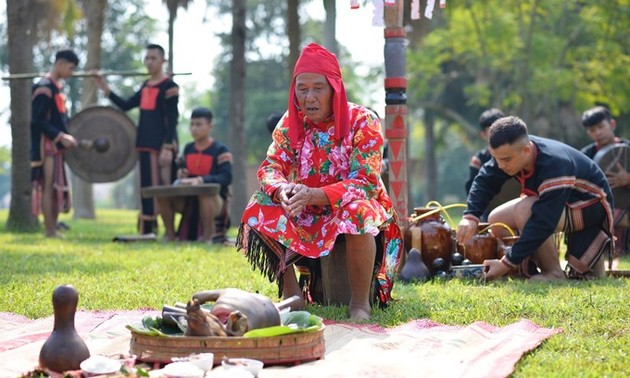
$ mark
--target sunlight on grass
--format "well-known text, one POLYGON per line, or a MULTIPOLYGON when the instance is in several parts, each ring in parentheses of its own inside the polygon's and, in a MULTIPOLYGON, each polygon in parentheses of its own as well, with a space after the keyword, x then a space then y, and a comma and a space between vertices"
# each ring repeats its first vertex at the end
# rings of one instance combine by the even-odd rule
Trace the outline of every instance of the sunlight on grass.
MULTIPOLYGON (((66 214, 61 217, 71 228, 61 240, 44 238, 43 233, 21 234, 8 233, 5 228, 7 210, 1 210, 0 218, 0 311, 11 312, 34 318, 52 315, 51 293, 58 284, 73 284, 80 293, 79 308, 85 310, 160 308, 165 304, 185 302, 197 291, 228 287, 235 287, 277 298, 277 287, 259 274, 234 247, 189 243, 144 242, 130 243, 116 243, 111 240, 116 235, 135 233, 136 212, 121 210, 97 210, 97 220, 74 220, 66 214)), ((504 326, 524 318, 546 327, 562 328, 563 332, 551 338, 521 360, 517 366, 515 376, 539 377, 574 376, 625 376, 630 350, 630 286, 625 278, 607 278, 590 282, 537 283, 509 280, 488 284, 473 281, 435 280, 423 284, 405 285, 396 282, 393 293, 396 300, 387 310, 373 310, 373 321, 384 326, 394 326, 412 319, 427 318, 444 324, 461 325, 482 321, 498 326, 504 326)), ((345 320, 347 308, 308 306, 310 312, 328 319, 345 320)), ((621 269, 630 269, 627 256, 622 262, 621 269)), ((233 228, 229 235, 236 235, 233 228)))

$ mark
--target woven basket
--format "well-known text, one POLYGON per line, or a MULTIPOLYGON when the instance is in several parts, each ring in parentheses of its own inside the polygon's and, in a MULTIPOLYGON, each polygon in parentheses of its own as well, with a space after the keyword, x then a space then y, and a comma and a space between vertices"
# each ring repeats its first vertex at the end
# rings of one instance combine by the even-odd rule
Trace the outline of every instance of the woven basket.
POLYGON ((250 358, 263 361, 267 365, 295 364, 320 359, 325 354, 324 325, 318 331, 268 337, 249 338, 241 337, 227 337, 159 336, 148 336, 131 330, 130 352, 136 355, 139 361, 155 363, 170 363, 173 357, 183 357, 198 353, 214 353, 214 364, 220 364, 223 357, 234 358, 250 358))

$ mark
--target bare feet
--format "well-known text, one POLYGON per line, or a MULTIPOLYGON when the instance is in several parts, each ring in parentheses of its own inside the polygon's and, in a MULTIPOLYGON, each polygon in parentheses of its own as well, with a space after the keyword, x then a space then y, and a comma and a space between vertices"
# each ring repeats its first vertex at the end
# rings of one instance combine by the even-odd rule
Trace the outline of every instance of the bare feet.
POLYGON ((548 272, 534 275, 529 278, 530 281, 548 282, 551 281, 565 280, 566 279, 566 275, 561 271, 557 272, 556 271, 552 272, 548 272))
POLYGON ((358 305, 350 304, 349 309, 349 320, 354 322, 358 322, 365 321, 370 319, 371 309, 369 305, 365 306, 366 305, 358 305))

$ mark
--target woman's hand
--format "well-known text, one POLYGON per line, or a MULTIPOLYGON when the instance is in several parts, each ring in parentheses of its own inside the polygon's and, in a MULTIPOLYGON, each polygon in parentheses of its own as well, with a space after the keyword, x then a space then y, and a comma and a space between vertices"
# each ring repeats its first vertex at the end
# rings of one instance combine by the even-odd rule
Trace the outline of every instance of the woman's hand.
POLYGON ((313 196, 312 189, 305 185, 289 183, 280 188, 279 197, 281 205, 286 212, 292 217, 299 215, 311 202, 313 196))

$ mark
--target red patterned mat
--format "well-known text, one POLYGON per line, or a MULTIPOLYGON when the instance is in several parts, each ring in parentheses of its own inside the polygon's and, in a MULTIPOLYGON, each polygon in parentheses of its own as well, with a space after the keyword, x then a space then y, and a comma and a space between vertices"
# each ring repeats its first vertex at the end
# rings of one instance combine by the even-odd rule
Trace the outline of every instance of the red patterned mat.
MULTIPOLYGON (((521 357, 561 330, 540 327, 526 319, 500 328, 483 322, 478 322, 465 326, 448 326, 424 319, 411 321, 393 328, 385 328, 375 325, 360 325, 327 321, 325 333, 326 350, 325 359, 292 367, 272 367, 263 369, 259 377, 420 377, 504 377, 510 375, 521 357)), ((53 328, 53 317, 33 320, 7 313, 0 313, 0 377, 14 378, 36 367, 40 349, 53 328)), ((111 354, 128 352, 130 335, 125 325, 138 322, 146 315, 157 316, 159 311, 104 311, 92 312, 78 311, 75 317, 75 327, 86 342, 92 354, 111 354)), ((214 369, 206 376, 213 377, 214 369)))

